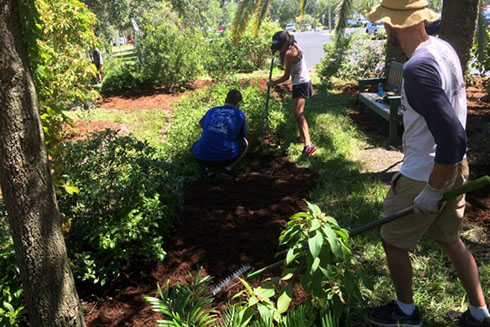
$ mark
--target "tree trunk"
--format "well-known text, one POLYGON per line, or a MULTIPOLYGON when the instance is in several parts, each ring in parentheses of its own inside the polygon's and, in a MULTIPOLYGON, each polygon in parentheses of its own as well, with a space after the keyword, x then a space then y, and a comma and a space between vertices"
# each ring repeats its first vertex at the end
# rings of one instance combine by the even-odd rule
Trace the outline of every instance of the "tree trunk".
POLYGON ((440 37, 450 43, 456 51, 460 60, 464 77, 466 74, 470 58, 475 32, 479 9, 480 0, 468 0, 464 1, 458 0, 445 0, 443 4, 440 37))
POLYGON ((80 304, 68 260, 60 222, 60 218, 48 165, 47 156, 38 111, 37 99, 33 82, 28 66, 27 49, 24 44, 16 0, 0 0, 0 182, 7 210, 23 287, 30 325, 34 327, 74 327, 85 326, 80 304))
POLYGON ((393 45, 387 40, 386 48, 385 67, 385 76, 387 76, 389 69, 389 63, 394 60, 403 64, 407 59, 406 55, 402 51, 401 47, 393 45))

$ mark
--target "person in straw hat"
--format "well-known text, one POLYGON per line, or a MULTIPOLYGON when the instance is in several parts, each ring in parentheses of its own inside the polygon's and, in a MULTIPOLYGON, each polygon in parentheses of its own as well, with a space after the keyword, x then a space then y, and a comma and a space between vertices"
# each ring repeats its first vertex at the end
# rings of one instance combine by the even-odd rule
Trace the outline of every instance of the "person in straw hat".
POLYGON ((404 66, 402 90, 401 94, 404 126, 403 143, 405 158, 399 173, 394 176, 384 204, 384 214, 388 215, 407 207, 414 205, 414 214, 385 225, 380 229, 389 268, 397 299, 383 306, 369 309, 368 320, 373 326, 422 326, 421 315, 413 300, 412 283, 412 269, 409 253, 424 234, 428 234, 444 249, 452 262, 469 299, 470 307, 459 319, 460 326, 490 326, 490 318, 479 279, 478 269, 473 257, 461 240, 459 235, 465 206, 464 195, 440 205, 444 191, 461 185, 468 179, 468 166, 465 158, 466 146, 466 134, 465 129, 467 110, 465 84, 459 59, 454 49, 446 42, 438 38, 427 36, 424 23, 436 20, 437 14, 430 10, 426 0, 384 0, 367 15, 372 23, 383 22, 387 33, 388 41, 401 47, 408 59, 404 66))

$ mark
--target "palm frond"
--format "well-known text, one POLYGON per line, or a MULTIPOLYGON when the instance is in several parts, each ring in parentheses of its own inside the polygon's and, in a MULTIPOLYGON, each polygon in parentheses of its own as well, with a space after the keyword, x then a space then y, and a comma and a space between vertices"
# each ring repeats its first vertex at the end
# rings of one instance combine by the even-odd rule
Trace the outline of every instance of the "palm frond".
POLYGON ((335 10, 335 29, 337 34, 343 36, 344 34, 344 30, 346 27, 346 21, 350 16, 352 14, 353 0, 340 0, 335 10))
POLYGON ((272 2, 272 0, 260 0, 257 9, 256 20, 254 28, 254 36, 257 36, 260 30, 261 25, 265 18, 270 8, 270 6, 272 2))
POLYGON ((477 54, 476 54, 479 60, 484 61, 486 41, 487 42, 490 40, 487 40, 486 26, 484 18, 484 11, 483 13, 484 6, 480 6, 480 11, 478 16, 477 27, 477 38, 476 40, 477 54))
POLYGON ((304 17, 307 3, 307 0, 300 0, 300 13, 301 17, 304 17))
POLYGON ((246 28, 253 14, 256 10, 257 6, 261 0, 243 0, 240 3, 235 15, 232 30, 234 42, 238 43, 246 28))

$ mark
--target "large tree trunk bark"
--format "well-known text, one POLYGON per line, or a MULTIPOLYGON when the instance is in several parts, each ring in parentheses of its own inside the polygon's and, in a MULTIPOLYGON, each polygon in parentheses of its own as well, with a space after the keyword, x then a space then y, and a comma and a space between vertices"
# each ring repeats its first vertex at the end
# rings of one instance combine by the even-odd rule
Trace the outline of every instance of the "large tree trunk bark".
POLYGON ((48 166, 47 156, 39 116, 35 90, 28 66, 27 49, 23 43, 22 32, 18 12, 18 4, 16 0, 0 0, 0 182, 7 210, 23 287, 25 300, 31 326, 68 327, 76 327, 85 326, 80 304, 68 260, 60 222, 60 214, 56 203, 53 185, 48 166))
POLYGON ((458 0, 445 0, 443 4, 440 37, 450 43, 456 51, 459 57, 462 67, 464 77, 466 74, 470 58, 475 32, 479 9, 480 0, 468 0, 464 1, 458 0))

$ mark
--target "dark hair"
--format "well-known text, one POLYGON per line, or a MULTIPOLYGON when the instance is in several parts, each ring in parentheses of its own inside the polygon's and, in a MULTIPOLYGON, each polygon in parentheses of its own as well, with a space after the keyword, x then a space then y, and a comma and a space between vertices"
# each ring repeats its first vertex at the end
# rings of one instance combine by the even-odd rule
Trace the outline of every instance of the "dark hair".
POLYGON ((232 105, 237 106, 242 102, 242 95, 240 91, 238 90, 234 89, 229 91, 225 100, 225 103, 232 105))
MULTIPOLYGON (((296 42, 294 36, 289 34, 287 31, 279 31, 274 34, 274 35, 272 39, 271 50, 274 52, 278 51, 282 48, 284 44, 288 44, 288 47, 292 45, 296 42)), ((282 66, 284 63, 284 58, 285 54, 284 53, 280 53, 280 61, 282 66)))

